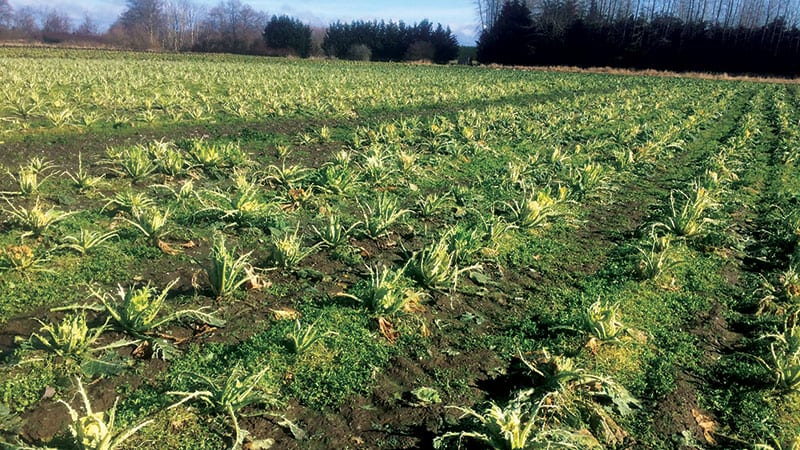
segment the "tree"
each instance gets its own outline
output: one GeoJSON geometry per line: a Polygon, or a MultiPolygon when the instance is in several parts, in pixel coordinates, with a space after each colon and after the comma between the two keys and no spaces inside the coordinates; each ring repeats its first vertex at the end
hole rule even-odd
{"type": "Polygon", "coordinates": [[[354,61],[370,61],[372,57],[372,53],[371,49],[367,46],[363,44],[353,44],[348,50],[346,55],[346,59],[354,61]]]}
{"type": "Polygon", "coordinates": [[[12,29],[16,35],[24,37],[32,37],[37,34],[39,30],[36,21],[34,11],[31,7],[24,7],[19,9],[14,13],[12,29]]]}
{"type": "Polygon", "coordinates": [[[201,11],[199,7],[188,0],[167,0],[164,6],[163,29],[161,34],[162,42],[162,46],[166,49],[173,51],[187,50],[193,48],[196,42],[199,26],[199,19],[201,15],[201,11]]]}
{"type": "Polygon", "coordinates": [[[160,32],[162,28],[163,12],[163,0],[126,0],[127,9],[123,12],[118,20],[118,24],[124,29],[131,40],[130,45],[137,48],[143,48],[150,49],[159,47],[160,36],[160,32]]]}
{"type": "Polygon", "coordinates": [[[410,27],[402,22],[370,22],[358,21],[348,24],[337,22],[329,26],[323,42],[322,47],[328,56],[340,58],[353,59],[353,48],[359,48],[358,55],[361,59],[365,54],[361,45],[370,50],[371,59],[377,61],[393,61],[425,59],[440,63],[444,63],[456,58],[458,53],[458,42],[449,28],[445,28],[438,24],[436,28],[426,19],[410,27]]]}
{"type": "Polygon", "coordinates": [[[312,32],[310,26],[303,24],[300,20],[284,15],[278,17],[273,15],[264,30],[263,37],[267,47],[278,50],[281,49],[286,49],[290,50],[302,58],[306,58],[310,55],[312,40],[312,32]]]}
{"type": "Polygon", "coordinates": [[[313,26],[311,29],[312,33],[311,38],[312,42],[311,49],[311,56],[315,56],[320,57],[325,55],[324,51],[322,47],[324,40],[326,32],[326,28],[321,26],[313,26]]]}
{"type": "Polygon", "coordinates": [[[60,40],[63,36],[70,33],[72,29],[72,22],[69,16],[63,12],[53,9],[51,9],[44,15],[42,27],[42,32],[45,39],[56,39],[60,40]]]}
{"type": "MultiPolygon", "coordinates": [[[[519,0],[506,2],[492,27],[484,31],[479,42],[478,57],[480,61],[513,64],[599,66],[742,73],[754,73],[796,76],[800,71],[800,0],[572,0],[519,0]]],[[[494,4],[489,0],[481,0],[478,13],[483,17],[485,8],[494,4]]]]}
{"type": "Polygon", "coordinates": [[[330,57],[344,58],[353,42],[353,33],[350,32],[350,25],[338,21],[329,25],[324,36],[321,46],[326,55],[330,57]]]}
{"type": "Polygon", "coordinates": [[[428,41],[414,41],[408,48],[406,52],[405,60],[410,61],[434,61],[436,50],[432,43],[428,41]]]}
{"type": "Polygon", "coordinates": [[[0,0],[0,31],[4,31],[8,30],[12,27],[14,15],[13,9],[7,0],[0,0]]]}
{"type": "Polygon", "coordinates": [[[531,63],[532,50],[529,46],[534,25],[531,12],[525,4],[518,0],[514,0],[505,3],[497,19],[492,27],[484,31],[480,36],[477,48],[477,58],[480,62],[518,65],[531,63]]]}
{"type": "Polygon", "coordinates": [[[257,47],[263,44],[262,34],[267,20],[265,14],[255,10],[248,5],[244,5],[238,0],[226,0],[209,10],[206,19],[202,21],[200,35],[195,49],[201,51],[242,53],[252,53],[260,51],[257,47]]]}
{"type": "Polygon", "coordinates": [[[505,2],[502,0],[475,0],[476,7],[480,22],[480,27],[481,31],[487,30],[493,26],[499,16],[505,2]]]}
{"type": "Polygon", "coordinates": [[[91,36],[97,36],[99,31],[96,23],[93,19],[89,14],[85,14],[84,19],[76,29],[74,33],[75,35],[84,37],[91,36]]]}
{"type": "Polygon", "coordinates": [[[443,64],[458,58],[460,46],[457,39],[449,27],[443,28],[441,24],[438,24],[436,29],[431,36],[431,40],[435,50],[433,61],[437,63],[443,64]]]}

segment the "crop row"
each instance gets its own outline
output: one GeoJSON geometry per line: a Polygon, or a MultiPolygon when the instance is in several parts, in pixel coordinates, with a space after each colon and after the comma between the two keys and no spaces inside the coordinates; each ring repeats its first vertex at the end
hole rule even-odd
{"type": "Polygon", "coordinates": [[[381,110],[460,102],[491,101],[507,97],[570,92],[581,89],[578,78],[541,74],[532,75],[543,82],[537,87],[515,74],[499,71],[473,71],[469,73],[433,67],[392,67],[395,82],[385,83],[381,65],[370,65],[272,60],[260,58],[210,56],[169,60],[138,60],[126,58],[72,58],[68,54],[58,57],[51,54],[33,57],[15,54],[15,50],[5,50],[0,65],[5,69],[2,81],[6,87],[0,108],[4,133],[16,133],[29,129],[118,127],[207,122],[223,119],[253,121],[282,116],[353,117],[366,110],[381,110]]]}
{"type": "MultiPolygon", "coordinates": [[[[298,134],[296,148],[278,146],[273,164],[255,159],[235,144],[192,140],[110,148],[102,160],[60,175],[50,163],[36,158],[12,174],[18,192],[10,193],[3,211],[13,228],[3,254],[3,268],[21,280],[41,282],[70,253],[86,259],[121,240],[142,244],[158,252],[175,253],[198,231],[215,239],[209,253],[192,258],[201,269],[195,292],[217,298],[218,306],[242,298],[241,288],[263,285],[268,274],[256,267],[279,268],[290,273],[302,270],[303,261],[324,248],[351,263],[361,263],[367,239],[384,248],[401,247],[402,266],[372,261],[363,278],[340,296],[365,307],[387,341],[397,339],[403,316],[419,311],[430,296],[453,295],[465,273],[479,273],[481,265],[501,263],[505,244],[575,216],[593,198],[608,201],[624,171],[673,156],[684,139],[724,108],[731,95],[718,90],[712,105],[696,96],[689,105],[680,90],[652,92],[642,88],[621,92],[627,103],[604,96],[580,96],[528,107],[492,107],[483,114],[468,110],[453,118],[409,119],[356,130],[348,146],[317,167],[305,167],[296,156],[306,148],[336,140],[326,127],[298,134]],[[240,238],[252,229],[266,230],[261,251],[240,254],[226,245],[225,234],[240,238]],[[54,186],[67,188],[85,209],[64,212],[46,200],[54,186]],[[299,227],[314,213],[324,217],[312,226],[299,227]],[[378,194],[364,195],[364,186],[377,186],[378,194]],[[608,105],[598,111],[590,109],[598,100],[608,105]],[[604,123],[616,124],[601,133],[596,130],[604,123]],[[83,228],[81,215],[95,223],[83,228]],[[426,223],[443,230],[429,234],[426,223]],[[446,183],[456,184],[456,189],[440,189],[446,183]]],[[[69,308],[99,313],[100,326],[91,327],[83,313],[65,315],[60,322],[46,323],[28,340],[33,349],[52,351],[66,362],[67,373],[89,376],[125,368],[110,349],[117,344],[135,347],[134,356],[178,357],[176,341],[163,335],[171,321],[193,322],[196,329],[222,327],[225,321],[201,306],[165,312],[164,304],[174,282],[161,289],[148,285],[119,288],[116,298],[98,286],[89,290],[95,305],[76,304],[69,308]],[[122,341],[107,342],[106,330],[125,334],[122,341]]],[[[184,379],[184,401],[201,400],[230,419],[233,446],[245,437],[237,422],[237,410],[256,402],[270,406],[263,394],[265,369],[248,369],[220,379],[201,376],[184,379]]],[[[614,341],[622,330],[616,306],[599,302],[586,311],[586,330],[595,340],[614,341]]],[[[299,322],[289,336],[288,350],[300,354],[329,339],[331,331],[299,322]]],[[[108,430],[113,412],[93,416],[87,399],[82,417],[73,409],[73,432],[82,443],[94,439],[79,425],[102,419],[108,430]]],[[[564,378],[557,372],[551,375],[577,393],[600,378],[577,368],[578,378],[564,378]]],[[[529,417],[529,424],[540,424],[541,413],[527,409],[534,393],[529,391],[507,407],[529,417]]],[[[557,355],[531,367],[540,374],[545,366],[573,373],[557,355]]],[[[594,395],[625,399],[623,387],[606,383],[594,395]]],[[[123,440],[126,432],[109,431],[106,438],[123,440]]]]}

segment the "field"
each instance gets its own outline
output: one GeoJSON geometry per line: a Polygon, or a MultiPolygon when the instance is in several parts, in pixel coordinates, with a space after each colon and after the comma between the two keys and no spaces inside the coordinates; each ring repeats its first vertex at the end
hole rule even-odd
{"type": "Polygon", "coordinates": [[[0,444],[10,448],[183,449],[638,448],[727,448],[796,449],[800,444],[800,170],[800,88],[795,84],[612,74],[536,72],[483,68],[17,48],[0,50],[0,362],[0,444]]]}

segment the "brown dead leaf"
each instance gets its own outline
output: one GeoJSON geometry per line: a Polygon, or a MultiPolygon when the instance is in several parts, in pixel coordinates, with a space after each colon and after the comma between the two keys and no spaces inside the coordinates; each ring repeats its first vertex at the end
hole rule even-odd
{"type": "Polygon", "coordinates": [[[132,351],[132,357],[140,359],[148,359],[152,353],[149,342],[145,340],[132,351]]]}
{"type": "Polygon", "coordinates": [[[592,434],[609,447],[617,448],[623,444],[628,435],[626,431],[621,427],[604,408],[598,405],[590,410],[589,422],[592,434]]]}
{"type": "Polygon", "coordinates": [[[196,337],[215,332],[219,328],[206,324],[198,324],[194,329],[194,336],[196,337]]]}
{"type": "Polygon", "coordinates": [[[248,441],[243,444],[242,448],[246,450],[264,450],[272,448],[275,443],[274,439],[268,438],[266,439],[262,439],[258,440],[248,441]]]}
{"type": "Polygon", "coordinates": [[[389,321],[382,317],[378,319],[379,330],[381,334],[391,343],[393,343],[397,340],[398,336],[393,324],[389,321]]]}
{"type": "Polygon", "coordinates": [[[629,331],[628,329],[628,334],[632,337],[634,341],[638,343],[643,344],[647,342],[648,338],[647,334],[643,331],[630,329],[629,331]]]}
{"type": "Polygon", "coordinates": [[[179,245],[183,248],[194,248],[198,245],[192,240],[191,240],[181,244],[179,245]]]}
{"type": "Polygon", "coordinates": [[[595,337],[591,337],[585,346],[593,355],[597,355],[599,348],[602,342],[595,337]]]}
{"type": "Polygon", "coordinates": [[[703,435],[707,443],[712,445],[716,445],[716,441],[713,436],[716,432],[718,425],[713,418],[706,415],[695,409],[692,409],[691,412],[695,419],[698,425],[701,429],[703,431],[703,435]]]}
{"type": "Polygon", "coordinates": [[[427,337],[431,336],[431,332],[430,330],[424,322],[420,324],[420,332],[421,336],[426,337],[427,337]]]}
{"type": "Polygon", "coordinates": [[[54,388],[50,386],[46,386],[41,397],[42,400],[53,398],[55,396],[56,392],[55,388],[54,388]]]}
{"type": "Polygon", "coordinates": [[[198,270],[192,273],[191,282],[191,284],[192,288],[196,291],[200,291],[201,287],[199,283],[199,277],[200,271],[198,270]]]}
{"type": "Polygon", "coordinates": [[[408,299],[407,303],[403,306],[403,311],[411,314],[425,312],[425,307],[421,303],[425,294],[418,293],[411,289],[405,290],[405,294],[408,299]]]}
{"type": "Polygon", "coordinates": [[[297,188],[293,189],[289,189],[288,193],[292,200],[296,202],[301,202],[306,200],[310,197],[311,193],[302,188],[297,188]]]}
{"type": "Polygon", "coordinates": [[[271,282],[265,279],[257,273],[253,267],[248,267],[245,271],[247,277],[247,281],[245,284],[246,289],[251,290],[255,290],[257,291],[271,286],[271,282]]]}
{"type": "Polygon", "coordinates": [[[173,248],[170,244],[159,239],[157,244],[159,249],[165,254],[173,256],[178,254],[178,251],[173,248]]]}

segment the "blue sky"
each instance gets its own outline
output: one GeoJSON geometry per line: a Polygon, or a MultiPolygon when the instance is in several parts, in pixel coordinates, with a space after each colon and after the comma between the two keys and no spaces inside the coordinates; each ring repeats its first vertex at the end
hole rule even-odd
{"type": "MultiPolygon", "coordinates": [[[[348,0],[241,0],[242,2],[269,14],[289,14],[313,25],[324,25],[337,20],[347,21],[363,19],[368,20],[374,19],[399,20],[411,23],[427,18],[432,22],[449,26],[462,44],[474,45],[477,20],[473,0],[406,0],[402,1],[348,0]]],[[[125,8],[125,0],[9,0],[13,8],[28,6],[38,9],[55,8],[66,12],[72,16],[77,24],[87,12],[98,23],[108,27],[125,8]]],[[[204,3],[211,6],[218,4],[220,0],[196,0],[196,3],[204,3]]]]}

